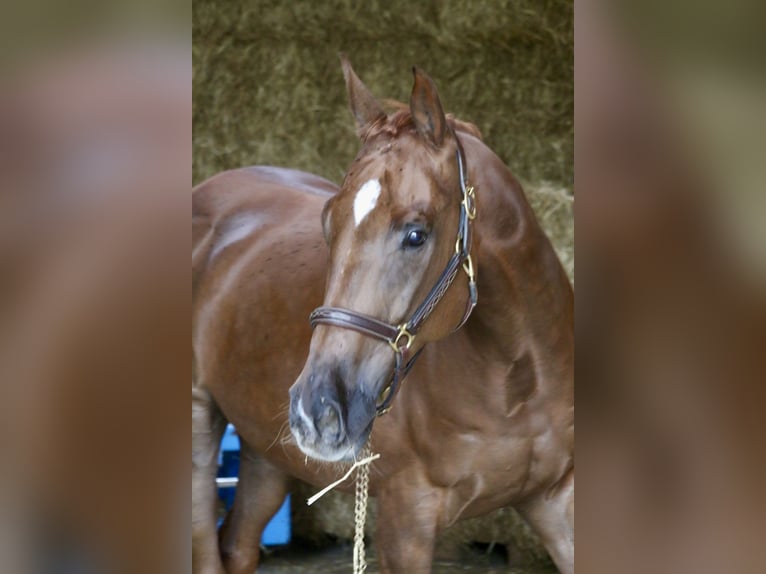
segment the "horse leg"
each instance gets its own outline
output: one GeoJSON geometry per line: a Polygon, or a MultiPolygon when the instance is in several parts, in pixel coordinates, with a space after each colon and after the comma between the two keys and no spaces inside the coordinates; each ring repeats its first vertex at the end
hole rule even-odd
{"type": "Polygon", "coordinates": [[[518,506],[519,511],[541,538],[544,545],[556,565],[562,574],[574,574],[574,468],[572,468],[556,485],[518,506]]]}
{"type": "Polygon", "coordinates": [[[192,391],[192,571],[196,574],[222,574],[223,570],[218,547],[216,528],[217,489],[215,481],[217,472],[217,456],[221,438],[225,429],[226,421],[208,392],[204,389],[193,386],[192,391]]]}
{"type": "Polygon", "coordinates": [[[396,574],[404,572],[411,574],[429,574],[431,570],[439,516],[442,508],[443,498],[438,490],[431,488],[415,489],[411,483],[397,481],[396,485],[387,485],[386,490],[378,494],[378,513],[376,537],[375,541],[381,574],[396,574]]]}
{"type": "Polygon", "coordinates": [[[233,505],[221,529],[220,545],[226,574],[252,574],[258,566],[260,551],[259,547],[262,533],[268,522],[280,508],[287,492],[287,476],[258,454],[241,440],[239,479],[233,505]]]}

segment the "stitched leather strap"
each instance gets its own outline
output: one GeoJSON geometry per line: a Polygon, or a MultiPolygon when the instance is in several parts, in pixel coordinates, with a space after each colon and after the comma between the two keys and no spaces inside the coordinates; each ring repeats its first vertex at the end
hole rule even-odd
{"type": "Polygon", "coordinates": [[[310,316],[310,321],[312,328],[319,324],[325,324],[352,329],[363,334],[381,339],[388,342],[393,342],[398,334],[399,330],[395,327],[372,317],[345,309],[335,307],[321,306],[314,310],[310,316]]]}
{"type": "Polygon", "coordinates": [[[430,315],[436,306],[441,300],[459,272],[462,260],[459,254],[454,254],[434,286],[421,304],[413,313],[410,319],[407,323],[408,327],[408,331],[414,335],[418,332],[420,327],[430,315]]]}
{"type": "Polygon", "coordinates": [[[376,412],[377,416],[384,414],[390,410],[393,400],[398,392],[401,383],[408,374],[422,350],[422,348],[411,358],[409,358],[409,349],[403,349],[395,354],[396,361],[392,380],[388,387],[384,391],[385,395],[382,403],[376,406],[376,412]]]}

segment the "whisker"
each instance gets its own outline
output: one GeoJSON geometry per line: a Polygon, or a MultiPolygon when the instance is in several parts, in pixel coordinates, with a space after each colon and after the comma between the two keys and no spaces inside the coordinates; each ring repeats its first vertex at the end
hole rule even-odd
{"type": "Polygon", "coordinates": [[[279,441],[283,434],[286,429],[286,428],[289,423],[289,421],[285,421],[281,426],[273,441],[270,444],[264,451],[268,451],[279,441]]]}
{"type": "Polygon", "coordinates": [[[289,404],[290,406],[289,399],[288,401],[284,403],[279,407],[278,406],[277,412],[273,418],[272,416],[272,420],[275,420],[283,416],[285,416],[289,415],[289,404]]]}
{"type": "Polygon", "coordinates": [[[280,441],[280,445],[284,454],[290,459],[290,454],[284,446],[290,444],[297,447],[297,443],[295,439],[291,433],[287,433],[280,441]]]}

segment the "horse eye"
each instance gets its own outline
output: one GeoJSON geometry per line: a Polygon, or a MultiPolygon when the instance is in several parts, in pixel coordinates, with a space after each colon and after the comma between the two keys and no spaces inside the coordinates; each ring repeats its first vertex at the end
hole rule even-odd
{"type": "Polygon", "coordinates": [[[423,245],[429,236],[425,230],[415,228],[417,229],[411,229],[406,232],[403,242],[403,247],[419,247],[423,245]]]}

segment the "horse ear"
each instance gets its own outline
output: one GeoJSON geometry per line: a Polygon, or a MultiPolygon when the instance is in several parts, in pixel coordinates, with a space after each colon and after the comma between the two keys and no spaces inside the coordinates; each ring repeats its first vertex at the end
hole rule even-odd
{"type": "Polygon", "coordinates": [[[357,132],[363,140],[371,125],[380,120],[386,118],[386,114],[379,103],[355,73],[348,59],[344,53],[339,54],[346,84],[349,100],[350,107],[356,121],[357,128],[357,132]]]}
{"type": "Polygon", "coordinates": [[[441,146],[447,133],[447,123],[435,84],[427,74],[417,67],[413,67],[414,83],[410,101],[410,108],[416,128],[419,134],[437,147],[441,146]]]}

